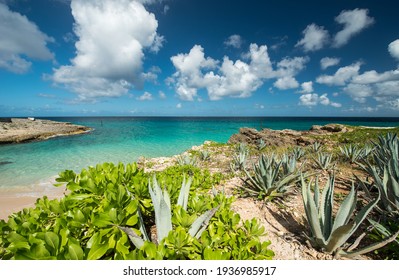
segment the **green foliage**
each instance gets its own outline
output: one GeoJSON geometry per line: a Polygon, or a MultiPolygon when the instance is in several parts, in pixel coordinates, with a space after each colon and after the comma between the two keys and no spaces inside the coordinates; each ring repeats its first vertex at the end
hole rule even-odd
{"type": "MultiPolygon", "coordinates": [[[[222,194],[210,195],[209,190],[221,179],[219,175],[213,176],[192,166],[176,166],[159,173],[147,174],[137,168],[136,164],[119,164],[105,163],[82,170],[80,174],[69,171],[62,172],[57,180],[60,186],[67,186],[67,195],[59,200],[50,200],[45,197],[38,199],[34,207],[12,214],[7,221],[0,220],[0,259],[56,259],[63,260],[86,259],[212,259],[271,259],[274,253],[268,249],[269,242],[261,242],[259,238],[265,233],[256,221],[240,221],[240,217],[233,213],[230,208],[232,201],[222,194]],[[156,217],[153,212],[158,212],[162,221],[165,204],[170,206],[168,225],[172,227],[173,231],[167,230],[158,235],[157,244],[150,241],[149,233],[162,222],[155,224],[156,217]],[[160,187],[164,186],[162,193],[164,202],[156,205],[152,203],[148,182],[155,175],[160,187]],[[142,240],[142,245],[137,247],[131,243],[130,235],[142,240]],[[219,209],[208,219],[200,216],[215,208],[219,209]],[[202,222],[209,222],[208,228],[202,231],[202,222]],[[191,171],[190,179],[184,177],[191,171]]],[[[151,192],[160,192],[155,190],[153,182],[151,192]]]]}
{"type": "Polygon", "coordinates": [[[249,155],[249,149],[247,145],[243,143],[239,143],[239,144],[236,149],[236,152],[233,156],[233,161],[230,166],[232,170],[233,171],[240,170],[244,170],[245,168],[246,163],[248,155],[249,155]]]}
{"type": "Polygon", "coordinates": [[[292,154],[296,160],[298,160],[302,158],[305,154],[305,150],[302,148],[297,146],[292,150],[292,154]]]}
{"type": "MultiPolygon", "coordinates": [[[[388,134],[385,136],[379,136],[379,143],[375,143],[373,154],[374,165],[369,161],[365,161],[363,165],[360,165],[364,171],[368,173],[372,177],[374,182],[373,186],[376,187],[381,194],[381,201],[379,205],[380,209],[387,215],[399,216],[399,141],[396,135],[388,134]]],[[[372,189],[368,187],[366,183],[362,182],[362,186],[370,198],[372,189]]]]}
{"type": "Polygon", "coordinates": [[[181,155],[177,156],[177,161],[178,165],[184,166],[185,165],[197,166],[198,160],[196,156],[188,155],[190,154],[184,154],[186,155],[181,155]]]}
{"type": "Polygon", "coordinates": [[[311,145],[311,150],[315,153],[319,153],[317,152],[321,151],[322,146],[320,142],[317,141],[315,142],[311,145]]]}
{"type": "Polygon", "coordinates": [[[211,155],[209,151],[207,150],[201,150],[199,153],[199,157],[201,161],[209,161],[210,159],[210,155],[211,155]]]}
{"type": "Polygon", "coordinates": [[[342,156],[351,163],[354,163],[358,161],[362,158],[362,149],[359,148],[359,146],[350,144],[351,145],[346,145],[342,147],[339,147],[341,152],[342,156]]]}
{"type": "Polygon", "coordinates": [[[244,181],[245,185],[240,187],[246,195],[254,196],[260,199],[272,200],[275,198],[280,198],[289,193],[290,190],[299,180],[300,175],[297,171],[295,164],[296,162],[294,157],[285,156],[282,160],[278,160],[274,155],[266,155],[262,154],[257,164],[253,165],[254,173],[252,176],[247,170],[244,170],[247,178],[244,181]]]}
{"type": "Polygon", "coordinates": [[[395,236],[396,231],[396,239],[392,242],[388,244],[380,249],[375,251],[375,252],[380,258],[398,260],[399,258],[399,239],[398,235],[399,231],[399,221],[394,221],[390,220],[383,222],[378,223],[370,219],[369,218],[370,223],[374,226],[373,230],[371,234],[369,234],[370,239],[376,242],[380,242],[392,236],[395,236]]]}
{"type": "Polygon", "coordinates": [[[355,214],[357,199],[357,194],[353,186],[348,196],[344,199],[334,219],[333,215],[334,201],[333,202],[334,184],[335,178],[331,175],[324,188],[320,197],[318,178],[313,186],[311,182],[307,185],[302,177],[302,197],[308,223],[310,228],[311,234],[309,238],[313,246],[327,253],[335,254],[337,256],[343,255],[351,257],[367,253],[380,248],[392,241],[392,237],[388,240],[383,240],[375,244],[370,245],[364,248],[354,251],[360,242],[365,235],[360,235],[361,238],[357,240],[348,248],[346,244],[356,231],[373,208],[377,204],[379,197],[365,206],[355,214]],[[311,189],[314,189],[314,194],[311,193],[311,189]]]}
{"type": "Polygon", "coordinates": [[[323,170],[327,170],[331,168],[332,154],[322,153],[323,152],[319,152],[315,155],[317,156],[313,158],[314,162],[315,163],[317,168],[319,168],[323,170]]]}
{"type": "Polygon", "coordinates": [[[259,139],[257,143],[257,148],[260,152],[261,151],[266,148],[267,145],[266,144],[263,139],[259,139]]]}

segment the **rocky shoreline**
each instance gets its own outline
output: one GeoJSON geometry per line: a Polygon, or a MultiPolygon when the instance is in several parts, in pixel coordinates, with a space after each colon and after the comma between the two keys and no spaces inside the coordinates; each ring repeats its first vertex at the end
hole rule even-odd
{"type": "Polygon", "coordinates": [[[60,122],[41,119],[25,118],[13,118],[6,121],[0,121],[0,144],[9,144],[45,140],[53,137],[80,134],[89,132],[91,128],[66,122],[60,122]]]}

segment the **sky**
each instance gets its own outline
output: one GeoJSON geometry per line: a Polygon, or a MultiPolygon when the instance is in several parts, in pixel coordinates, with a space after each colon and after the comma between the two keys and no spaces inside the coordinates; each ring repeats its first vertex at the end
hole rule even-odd
{"type": "Polygon", "coordinates": [[[0,116],[270,116],[336,116],[399,117],[399,2],[384,0],[326,0],[322,1],[268,0],[117,0],[0,0],[0,116]]]}

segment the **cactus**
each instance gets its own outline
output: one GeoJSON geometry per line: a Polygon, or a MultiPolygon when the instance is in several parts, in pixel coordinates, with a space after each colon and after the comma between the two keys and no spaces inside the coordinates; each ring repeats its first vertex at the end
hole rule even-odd
{"type": "Polygon", "coordinates": [[[200,160],[203,161],[209,161],[210,159],[210,152],[206,150],[201,150],[199,154],[200,160]]]}
{"type": "Polygon", "coordinates": [[[257,144],[257,148],[260,152],[261,151],[266,147],[266,144],[263,139],[259,139],[257,144]]]}

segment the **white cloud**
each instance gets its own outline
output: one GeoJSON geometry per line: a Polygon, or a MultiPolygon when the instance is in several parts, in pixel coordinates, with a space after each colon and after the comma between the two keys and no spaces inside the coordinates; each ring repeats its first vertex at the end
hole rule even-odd
{"type": "Polygon", "coordinates": [[[337,65],[340,63],[340,59],[339,58],[331,57],[325,57],[320,60],[321,69],[325,70],[326,69],[329,67],[337,65]]]}
{"type": "Polygon", "coordinates": [[[235,34],[230,36],[229,37],[224,43],[226,46],[236,48],[238,49],[242,47],[243,41],[240,35],[235,34]]]}
{"type": "Polygon", "coordinates": [[[313,82],[311,81],[307,82],[305,82],[301,84],[301,87],[303,89],[299,92],[304,93],[312,93],[313,91],[313,82]]]}
{"type": "Polygon", "coordinates": [[[339,68],[334,75],[322,75],[318,77],[317,76],[316,82],[322,84],[339,86],[343,86],[344,85],[348,82],[354,77],[358,75],[360,69],[361,63],[358,62],[351,65],[339,68]]]}
{"type": "Polygon", "coordinates": [[[389,52],[392,57],[398,60],[399,60],[399,39],[398,39],[394,41],[389,44],[388,49],[389,52]]]}
{"type": "Polygon", "coordinates": [[[355,76],[352,81],[353,83],[362,84],[370,84],[383,82],[388,81],[399,80],[399,68],[398,70],[394,70],[388,71],[381,73],[381,74],[375,71],[376,70],[367,71],[362,74],[355,76]]]}
{"type": "Polygon", "coordinates": [[[182,109],[182,104],[180,103],[179,102],[176,106],[176,108],[180,109],[181,107],[182,109]]]}
{"type": "Polygon", "coordinates": [[[338,108],[342,106],[342,104],[334,102],[331,101],[326,93],[319,96],[318,94],[314,93],[307,93],[309,94],[304,94],[300,96],[299,101],[300,99],[299,105],[304,106],[309,106],[309,107],[318,105],[320,104],[324,106],[332,106],[338,108]]]}
{"type": "Polygon", "coordinates": [[[159,91],[159,98],[164,99],[166,99],[166,95],[163,91],[159,91]]]}
{"type": "Polygon", "coordinates": [[[277,78],[281,78],[283,83],[283,77],[292,82],[294,76],[300,72],[308,61],[308,57],[285,58],[277,63],[276,69],[274,70],[267,51],[267,45],[259,46],[256,44],[251,44],[248,52],[242,56],[245,61],[241,60],[232,61],[229,57],[225,56],[221,62],[205,56],[203,48],[198,45],[193,46],[189,53],[183,54],[181,53],[170,58],[176,69],[175,74],[167,79],[167,83],[174,86],[179,98],[183,100],[193,101],[197,96],[198,89],[206,89],[210,100],[218,100],[227,97],[243,98],[248,97],[263,84],[266,79],[277,78]]]}
{"type": "Polygon", "coordinates": [[[301,40],[297,42],[296,47],[302,47],[306,52],[319,50],[325,46],[328,43],[329,39],[329,35],[328,31],[324,29],[324,27],[317,25],[313,23],[309,25],[302,32],[304,36],[301,40]]]}
{"type": "Polygon", "coordinates": [[[144,101],[152,100],[153,98],[152,94],[148,92],[144,92],[144,94],[138,97],[137,100],[144,101]]]}
{"type": "Polygon", "coordinates": [[[76,56],[71,60],[71,64],[62,66],[55,70],[52,79],[56,84],[61,84],[70,90],[76,93],[81,101],[94,101],[99,97],[116,97],[127,93],[131,87],[141,88],[145,77],[142,72],[142,67],[145,49],[155,51],[159,49],[162,39],[157,33],[158,22],[153,14],[148,12],[140,2],[128,0],[114,1],[110,0],[92,1],[86,1],[72,0],[71,4],[72,14],[75,20],[74,32],[78,38],[76,45],[76,56]]]}
{"type": "Polygon", "coordinates": [[[288,76],[280,78],[273,84],[277,89],[284,90],[291,89],[299,87],[299,84],[295,78],[288,76]]]}
{"type": "Polygon", "coordinates": [[[5,4],[0,3],[0,67],[8,71],[21,74],[26,72],[29,70],[32,63],[25,58],[44,60],[52,60],[54,57],[53,53],[47,48],[47,43],[54,42],[54,39],[48,36],[38,29],[35,23],[31,22],[27,17],[16,12],[11,11],[5,4]]]}
{"type": "Polygon", "coordinates": [[[319,100],[318,94],[314,93],[313,94],[309,93],[310,94],[304,94],[299,97],[300,101],[299,105],[306,106],[313,106],[317,105],[317,104],[319,100]]]}
{"type": "Polygon", "coordinates": [[[365,103],[366,102],[366,98],[371,96],[373,93],[373,91],[371,87],[367,85],[355,84],[350,84],[344,88],[344,90],[351,98],[357,102],[361,103],[365,103]]]}
{"type": "Polygon", "coordinates": [[[340,47],[346,44],[352,37],[360,32],[374,23],[374,19],[368,15],[368,9],[355,9],[349,11],[345,10],[340,13],[335,19],[335,21],[345,26],[344,28],[336,34],[333,40],[333,47],[340,47]]]}

